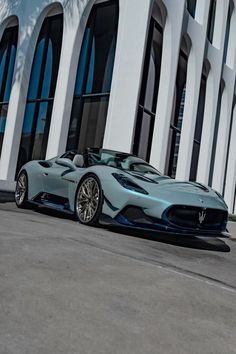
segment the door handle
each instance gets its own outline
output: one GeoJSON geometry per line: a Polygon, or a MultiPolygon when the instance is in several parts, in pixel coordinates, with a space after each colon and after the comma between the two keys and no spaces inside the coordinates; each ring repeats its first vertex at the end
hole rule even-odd
{"type": "Polygon", "coordinates": [[[48,176],[48,173],[44,172],[43,175],[44,177],[48,176]]]}

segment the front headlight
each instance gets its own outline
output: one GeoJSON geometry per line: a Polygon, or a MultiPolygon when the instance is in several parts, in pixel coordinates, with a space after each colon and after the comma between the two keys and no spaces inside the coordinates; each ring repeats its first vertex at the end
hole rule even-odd
{"type": "Polygon", "coordinates": [[[217,191],[213,189],[215,193],[219,198],[219,200],[220,198],[223,203],[224,203],[227,208],[228,208],[228,207],[222,195],[217,191]]]}
{"type": "Polygon", "coordinates": [[[147,195],[149,193],[141,187],[135,183],[129,178],[123,175],[124,174],[112,173],[113,177],[119,182],[121,186],[129,190],[130,190],[143,194],[147,195]]]}

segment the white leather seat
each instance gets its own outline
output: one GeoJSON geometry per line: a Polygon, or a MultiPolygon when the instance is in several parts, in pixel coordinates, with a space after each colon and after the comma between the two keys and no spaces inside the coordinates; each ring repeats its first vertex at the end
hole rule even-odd
{"type": "Polygon", "coordinates": [[[83,155],[79,154],[76,154],[73,159],[73,163],[74,163],[76,167],[80,168],[84,167],[84,159],[83,155]]]}

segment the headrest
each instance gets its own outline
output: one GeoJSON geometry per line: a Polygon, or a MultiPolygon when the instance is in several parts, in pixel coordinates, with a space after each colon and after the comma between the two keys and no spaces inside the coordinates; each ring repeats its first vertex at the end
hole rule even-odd
{"type": "Polygon", "coordinates": [[[112,161],[113,160],[107,162],[107,166],[115,167],[116,169],[117,165],[117,164],[114,160],[112,161]]]}
{"type": "Polygon", "coordinates": [[[73,163],[74,163],[76,167],[84,167],[84,159],[83,155],[79,154],[76,154],[73,159],[73,163]]]}

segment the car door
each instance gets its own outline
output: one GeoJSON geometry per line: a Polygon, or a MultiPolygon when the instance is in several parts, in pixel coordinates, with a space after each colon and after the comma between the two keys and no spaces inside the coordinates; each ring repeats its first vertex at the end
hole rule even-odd
{"type": "Polygon", "coordinates": [[[51,167],[48,168],[44,171],[43,176],[44,189],[46,193],[62,197],[68,199],[68,184],[69,184],[68,180],[64,178],[66,175],[72,172],[68,167],[62,166],[58,164],[55,162],[53,162],[51,167]]]}

